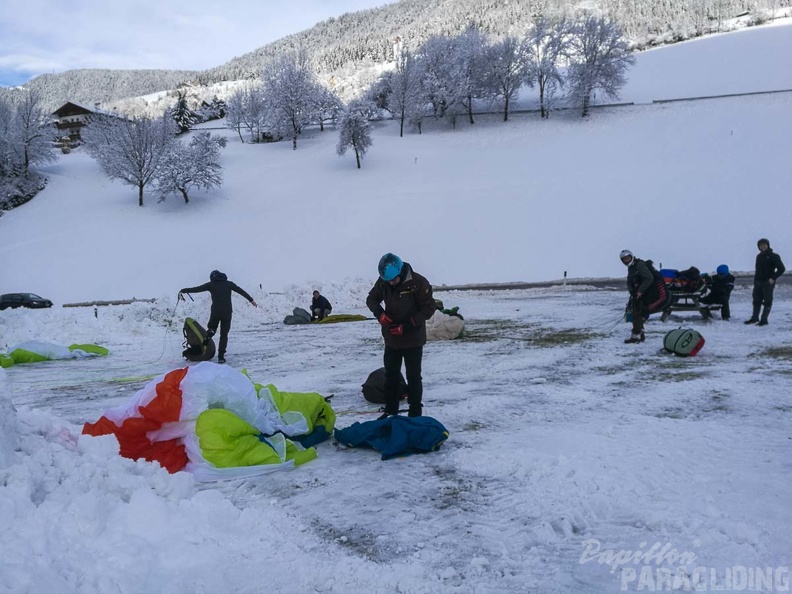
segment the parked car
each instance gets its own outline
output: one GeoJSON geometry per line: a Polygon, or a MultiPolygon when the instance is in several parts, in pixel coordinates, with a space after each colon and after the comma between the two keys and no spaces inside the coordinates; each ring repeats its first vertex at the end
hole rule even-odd
{"type": "Polygon", "coordinates": [[[32,293],[9,293],[0,295],[0,310],[22,307],[31,308],[47,308],[52,307],[53,303],[49,300],[32,293]]]}

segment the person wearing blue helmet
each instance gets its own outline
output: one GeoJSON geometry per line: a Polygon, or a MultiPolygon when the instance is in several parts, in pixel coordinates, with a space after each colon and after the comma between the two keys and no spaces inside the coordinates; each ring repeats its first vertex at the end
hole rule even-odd
{"type": "Polygon", "coordinates": [[[422,416],[422,377],[421,373],[423,347],[427,340],[426,322],[434,313],[436,308],[431,285],[426,278],[414,271],[410,265],[393,253],[385,253],[380,260],[378,267],[379,277],[367,296],[366,305],[380,323],[385,345],[383,359],[386,375],[384,390],[385,404],[383,418],[399,413],[399,390],[402,362],[404,362],[409,406],[408,417],[422,416]]]}
{"type": "MultiPolygon", "coordinates": [[[[715,275],[709,276],[705,276],[708,292],[705,296],[700,299],[700,303],[709,305],[712,304],[721,304],[721,319],[727,322],[730,318],[730,307],[729,303],[731,293],[734,287],[735,277],[730,273],[728,265],[722,264],[717,267],[715,275]]],[[[708,311],[705,317],[711,317],[708,311]]]]}

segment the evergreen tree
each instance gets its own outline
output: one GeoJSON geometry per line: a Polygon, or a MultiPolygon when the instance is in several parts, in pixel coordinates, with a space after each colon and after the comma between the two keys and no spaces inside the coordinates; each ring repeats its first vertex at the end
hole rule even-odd
{"type": "Polygon", "coordinates": [[[188,107],[186,92],[177,91],[178,95],[177,101],[173,108],[171,108],[170,113],[172,118],[176,124],[180,133],[184,133],[190,130],[194,125],[200,121],[199,116],[188,107]]]}

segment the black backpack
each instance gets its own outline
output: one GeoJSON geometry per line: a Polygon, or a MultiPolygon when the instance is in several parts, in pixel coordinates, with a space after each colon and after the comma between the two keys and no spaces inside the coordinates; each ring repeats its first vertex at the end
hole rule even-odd
{"type": "MultiPolygon", "coordinates": [[[[362,390],[364,398],[369,402],[376,404],[385,404],[385,397],[384,393],[385,381],[385,368],[383,367],[370,373],[367,379],[362,385],[362,390]]],[[[400,372],[399,398],[403,399],[407,397],[407,385],[401,373],[400,372]]]]}
{"type": "Polygon", "coordinates": [[[189,361],[206,361],[210,360],[214,357],[216,350],[214,341],[210,337],[207,341],[207,332],[198,322],[191,318],[186,317],[183,328],[184,340],[183,346],[186,348],[183,352],[183,357],[189,361]]]}

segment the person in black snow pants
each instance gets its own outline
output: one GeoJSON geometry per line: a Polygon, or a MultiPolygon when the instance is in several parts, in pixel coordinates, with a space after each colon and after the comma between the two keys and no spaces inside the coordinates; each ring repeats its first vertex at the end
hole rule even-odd
{"type": "Polygon", "coordinates": [[[217,270],[210,272],[210,282],[194,287],[184,288],[179,291],[179,298],[184,300],[183,293],[209,292],[211,296],[211,306],[210,317],[207,327],[207,340],[213,336],[220,326],[220,335],[218,351],[218,363],[225,363],[225,356],[233,311],[231,295],[232,291],[237,293],[248,300],[253,306],[257,307],[255,300],[244,290],[228,279],[227,275],[217,270]]]}
{"type": "Polygon", "coordinates": [[[378,267],[379,277],[370,291],[366,300],[366,305],[380,323],[385,345],[383,360],[386,376],[384,390],[385,406],[382,418],[399,414],[399,386],[401,379],[402,359],[405,364],[409,410],[408,417],[422,416],[422,396],[423,392],[421,371],[423,347],[427,340],[426,322],[434,313],[436,309],[431,286],[427,279],[414,271],[409,263],[403,262],[396,254],[386,253],[380,260],[378,267]]]}
{"type": "Polygon", "coordinates": [[[630,297],[629,307],[632,315],[632,330],[630,338],[626,339],[624,343],[631,344],[644,342],[645,338],[644,327],[644,315],[658,299],[654,276],[646,262],[634,257],[630,250],[621,250],[620,259],[628,269],[627,284],[630,297]]]}
{"type": "Polygon", "coordinates": [[[768,324],[768,317],[772,307],[775,284],[776,280],[786,271],[780,256],[771,249],[768,239],[763,238],[758,240],[757,245],[759,252],[756,258],[754,282],[752,297],[753,303],[753,310],[751,318],[745,321],[745,324],[753,324],[758,322],[757,326],[764,326],[768,324]],[[760,309],[763,307],[760,319],[760,309]]]}
{"type": "Polygon", "coordinates": [[[314,290],[311,306],[311,321],[318,320],[322,320],[332,312],[332,306],[325,296],[321,295],[318,290],[314,290]]]}
{"type": "MultiPolygon", "coordinates": [[[[721,319],[727,322],[730,318],[730,296],[734,287],[735,277],[730,273],[728,265],[722,264],[717,267],[715,275],[711,276],[704,275],[709,292],[699,300],[701,304],[721,304],[721,319]]],[[[709,310],[702,310],[703,315],[707,320],[712,317],[709,310]]]]}

